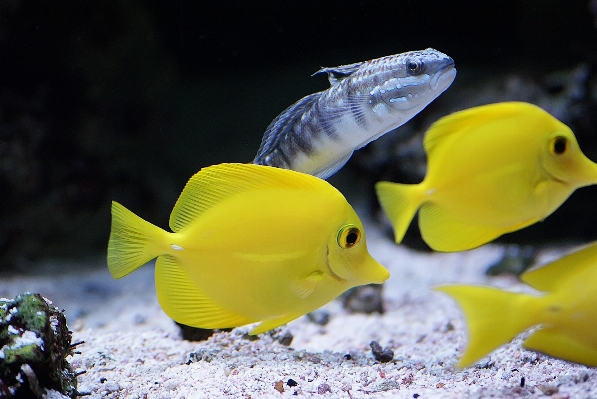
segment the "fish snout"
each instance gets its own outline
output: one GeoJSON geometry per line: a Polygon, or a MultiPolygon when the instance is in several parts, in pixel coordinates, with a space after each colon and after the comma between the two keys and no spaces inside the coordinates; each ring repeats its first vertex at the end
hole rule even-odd
{"type": "Polygon", "coordinates": [[[579,174],[578,179],[579,177],[580,182],[579,186],[584,186],[593,185],[597,184],[597,164],[588,158],[585,158],[582,167],[579,168],[579,174]]]}
{"type": "Polygon", "coordinates": [[[387,268],[378,262],[372,257],[369,255],[364,268],[362,269],[367,272],[363,279],[366,280],[365,284],[381,284],[387,280],[391,276],[387,268]]]}
{"type": "Polygon", "coordinates": [[[433,75],[430,82],[430,86],[432,90],[438,90],[442,92],[446,90],[452,83],[455,79],[457,71],[456,71],[454,62],[451,57],[447,57],[446,64],[440,68],[440,70],[433,75]]]}

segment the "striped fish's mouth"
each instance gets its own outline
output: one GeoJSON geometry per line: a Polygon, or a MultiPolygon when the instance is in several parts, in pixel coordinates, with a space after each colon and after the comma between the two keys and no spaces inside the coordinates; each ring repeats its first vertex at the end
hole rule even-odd
{"type": "Polygon", "coordinates": [[[432,77],[430,82],[430,86],[432,90],[438,90],[441,92],[445,91],[452,83],[456,76],[456,71],[454,62],[445,66],[441,69],[432,77]]]}

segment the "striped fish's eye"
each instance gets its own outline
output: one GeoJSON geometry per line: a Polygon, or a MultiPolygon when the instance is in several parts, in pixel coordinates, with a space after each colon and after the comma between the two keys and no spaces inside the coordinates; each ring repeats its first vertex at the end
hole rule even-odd
{"type": "Polygon", "coordinates": [[[568,147],[568,140],[566,137],[562,136],[557,136],[553,138],[552,138],[549,145],[549,150],[552,155],[561,155],[565,153],[567,151],[568,147]]]}
{"type": "Polygon", "coordinates": [[[423,63],[422,61],[414,60],[410,60],[406,62],[406,66],[408,71],[411,75],[417,75],[422,72],[423,68],[423,63]]]}
{"type": "Polygon", "coordinates": [[[342,227],[339,231],[337,237],[337,242],[340,247],[344,249],[350,248],[357,244],[360,240],[361,236],[361,232],[359,228],[354,225],[350,224],[342,227]]]}

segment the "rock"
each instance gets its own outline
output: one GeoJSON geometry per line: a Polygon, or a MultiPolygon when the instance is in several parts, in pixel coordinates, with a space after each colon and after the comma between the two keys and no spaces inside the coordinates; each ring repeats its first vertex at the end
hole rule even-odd
{"type": "Polygon", "coordinates": [[[26,293],[18,296],[14,300],[0,299],[0,397],[35,397],[40,398],[49,390],[54,390],[72,398],[78,396],[76,376],[66,358],[73,355],[73,345],[71,345],[71,332],[67,327],[65,315],[39,294],[26,293]]]}
{"type": "Polygon", "coordinates": [[[345,292],[341,297],[342,302],[345,309],[353,313],[363,313],[368,314],[376,312],[382,313],[384,312],[382,298],[382,285],[378,285],[370,284],[372,285],[357,286],[345,292]]]}
{"type": "Polygon", "coordinates": [[[521,274],[533,265],[536,259],[536,251],[534,247],[530,246],[521,246],[513,244],[506,247],[503,257],[495,263],[489,266],[485,273],[486,275],[493,276],[504,274],[510,274],[518,276],[521,274]]]}
{"type": "Polygon", "coordinates": [[[394,352],[388,348],[384,349],[381,346],[377,341],[371,341],[370,346],[375,359],[383,363],[386,363],[394,359],[394,352]]]}

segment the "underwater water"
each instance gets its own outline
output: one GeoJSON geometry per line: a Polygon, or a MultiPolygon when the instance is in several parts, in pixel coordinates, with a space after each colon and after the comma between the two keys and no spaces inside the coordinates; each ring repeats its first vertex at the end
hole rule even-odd
{"type": "Polygon", "coordinates": [[[88,370],[79,377],[79,392],[88,391],[92,397],[223,397],[298,395],[414,397],[456,397],[464,394],[539,397],[549,392],[571,397],[597,392],[595,370],[521,349],[522,337],[493,353],[483,367],[458,371],[453,368],[466,345],[466,325],[456,304],[430,288],[441,283],[485,284],[517,290],[527,290],[512,273],[490,278],[484,272],[508,253],[533,254],[534,263],[515,255],[513,263],[541,264],[597,238],[596,186],[580,188],[544,221],[499,238],[495,243],[467,252],[448,254],[433,253],[422,240],[416,223],[412,223],[400,245],[393,243],[393,232],[376,199],[374,184],[381,180],[417,184],[425,177],[427,161],[422,142],[425,131],[438,119],[453,112],[483,104],[506,101],[522,101],[536,104],[570,127],[586,157],[597,162],[597,1],[585,0],[572,2],[510,1],[499,3],[412,1],[284,3],[270,1],[213,3],[183,1],[172,3],[115,1],[104,3],[66,1],[56,4],[15,0],[0,4],[0,54],[5,61],[0,87],[0,297],[12,298],[25,291],[40,292],[65,311],[75,341],[86,340],[69,360],[75,371],[88,370]],[[408,122],[354,153],[345,166],[327,181],[345,195],[365,225],[370,254],[392,274],[380,293],[364,294],[361,303],[381,298],[384,314],[353,312],[363,304],[344,308],[339,300],[324,306],[330,323],[320,326],[304,316],[287,326],[294,338],[289,348],[276,339],[285,329],[249,342],[242,327],[201,344],[184,341],[156,301],[152,267],[147,266],[122,280],[111,280],[104,259],[110,230],[110,203],[114,199],[157,226],[167,228],[169,215],[187,180],[203,167],[224,162],[252,162],[269,122],[297,100],[331,86],[325,75],[310,76],[323,67],[333,67],[430,47],[453,58],[458,72],[451,86],[408,122]],[[395,352],[392,362],[380,363],[370,351],[372,339],[395,352]],[[190,352],[202,352],[186,364],[190,352]]]}

